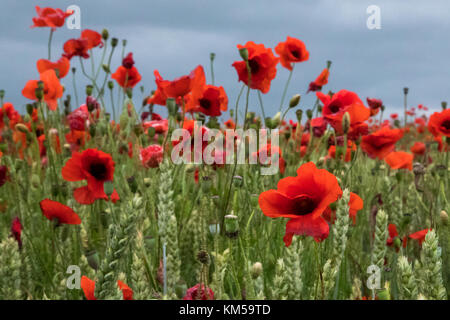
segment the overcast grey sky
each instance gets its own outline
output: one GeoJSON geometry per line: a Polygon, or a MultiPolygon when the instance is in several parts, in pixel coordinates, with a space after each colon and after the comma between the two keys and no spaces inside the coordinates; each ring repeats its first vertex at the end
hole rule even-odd
{"type": "MultiPolygon", "coordinates": [[[[20,111],[28,101],[20,94],[27,80],[39,78],[35,65],[38,59],[47,57],[48,28],[30,29],[36,5],[65,8],[74,3],[81,8],[81,27],[100,31],[106,27],[112,36],[128,40],[127,52],[132,50],[138,68],[143,77],[142,83],[148,92],[155,87],[153,70],[158,69],[164,78],[170,79],[186,74],[199,64],[204,66],[209,80],[209,52],[216,52],[215,71],[216,85],[223,85],[233,106],[240,87],[237,75],[231,64],[240,57],[235,45],[251,40],[273,48],[288,35],[303,40],[310,53],[310,60],[296,66],[288,94],[305,93],[309,82],[313,80],[325,66],[326,60],[333,61],[327,90],[337,91],[343,89],[353,90],[365,101],[366,96],[382,99],[390,112],[398,112],[403,104],[402,87],[410,87],[409,106],[417,106],[420,102],[433,110],[440,110],[440,101],[450,99],[450,78],[449,61],[450,57],[449,24],[450,1],[444,0],[429,1],[411,0],[358,0],[346,1],[318,0],[188,0],[127,0],[32,1],[3,0],[0,15],[0,87],[6,90],[6,101],[12,102],[20,111]],[[369,30],[365,24],[368,17],[366,10],[369,5],[378,5],[381,10],[381,30],[369,30]]],[[[266,113],[273,115],[277,110],[288,72],[279,65],[277,77],[272,83],[271,91],[264,96],[266,113]]],[[[62,54],[62,45],[66,40],[80,36],[80,30],[69,30],[64,26],[54,34],[53,59],[62,54]]],[[[302,99],[302,106],[306,108],[313,104],[315,96],[311,93],[302,99]]],[[[250,109],[259,111],[256,95],[252,95],[250,109]]],[[[63,81],[70,93],[72,87],[70,74],[63,81]]],[[[113,71],[121,63],[117,53],[112,66],[113,71]]],[[[140,103],[141,94],[136,94],[136,103],[140,103]]],[[[78,68],[78,59],[73,59],[74,64],[78,68]]]]}

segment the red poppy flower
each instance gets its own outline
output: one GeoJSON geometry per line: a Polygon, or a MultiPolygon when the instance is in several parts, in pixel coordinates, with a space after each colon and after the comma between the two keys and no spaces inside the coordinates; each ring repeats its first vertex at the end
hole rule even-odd
{"type": "Polygon", "coordinates": [[[252,157],[256,163],[258,158],[261,165],[269,165],[269,167],[272,163],[272,156],[273,152],[278,154],[278,160],[275,164],[276,167],[277,165],[281,174],[284,174],[285,170],[286,164],[285,160],[283,159],[281,149],[277,146],[272,146],[271,143],[267,143],[267,144],[260,148],[257,152],[252,154],[252,157]]]}
{"type": "Polygon", "coordinates": [[[55,30],[57,28],[63,26],[67,17],[73,14],[73,11],[67,11],[65,12],[60,9],[56,9],[48,7],[42,8],[36,6],[35,8],[38,16],[32,18],[33,24],[30,28],[41,27],[50,27],[55,30]]]}
{"type": "Polygon", "coordinates": [[[87,48],[88,50],[94,48],[98,46],[101,48],[103,47],[102,35],[94,30],[86,29],[82,31],[80,39],[86,39],[87,41],[87,48]]]}
{"type": "MultiPolygon", "coordinates": [[[[341,154],[341,160],[343,157],[345,162],[351,162],[352,152],[356,151],[356,146],[352,141],[348,140],[347,148],[344,159],[343,154],[341,154]]],[[[334,145],[330,146],[328,152],[328,156],[334,159],[336,158],[336,147],[337,146],[334,145]]]]}
{"type": "Polygon", "coordinates": [[[186,112],[200,112],[208,116],[220,116],[222,111],[226,111],[228,103],[228,98],[223,87],[221,86],[219,87],[210,85],[206,85],[202,87],[197,89],[193,89],[191,94],[188,99],[186,106],[186,112]]]}
{"type": "Polygon", "coordinates": [[[122,66],[119,66],[115,73],[111,74],[111,78],[116,80],[119,85],[123,88],[133,88],[136,84],[140,82],[142,78],[136,67],[131,67],[133,68],[128,69],[122,66]]]}
{"type": "Polygon", "coordinates": [[[76,181],[87,180],[87,186],[81,187],[74,190],[74,197],[80,204],[92,204],[97,199],[103,199],[108,200],[108,198],[104,191],[104,183],[113,180],[114,170],[114,162],[112,159],[111,155],[108,154],[96,149],[87,149],[81,153],[75,151],[62,169],[62,176],[67,181],[76,181]]]}
{"type": "Polygon", "coordinates": [[[123,296],[123,300],[133,300],[133,290],[129,287],[123,282],[120,279],[119,281],[118,279],[117,284],[119,288],[122,292],[123,296]]]}
{"type": "Polygon", "coordinates": [[[431,229],[426,229],[419,231],[416,232],[410,235],[409,234],[409,238],[413,239],[418,240],[419,244],[419,245],[423,245],[422,244],[425,239],[425,237],[429,231],[433,230],[430,228],[431,229]]]}
{"type": "Polygon", "coordinates": [[[236,126],[233,120],[231,119],[230,119],[226,121],[225,120],[224,124],[227,129],[235,129],[236,126]]]}
{"type": "MultiPolygon", "coordinates": [[[[355,193],[351,192],[350,194],[350,198],[348,203],[349,209],[349,216],[352,220],[354,226],[356,223],[356,216],[358,212],[359,211],[363,209],[364,203],[362,199],[355,193]]],[[[336,212],[329,207],[328,207],[324,212],[322,216],[327,221],[333,224],[336,218],[336,212]]]]}
{"type": "Polygon", "coordinates": [[[271,190],[261,193],[259,197],[259,204],[262,211],[266,216],[273,218],[281,217],[290,218],[286,226],[286,233],[284,239],[286,246],[291,245],[293,234],[302,235],[306,235],[314,237],[316,241],[320,241],[328,237],[329,231],[329,226],[321,216],[327,207],[342,196],[342,191],[335,176],[324,169],[317,169],[314,163],[310,162],[301,166],[297,171],[297,177],[288,177],[281,179],[278,183],[277,190],[271,190]]]}
{"type": "Polygon", "coordinates": [[[38,60],[37,63],[37,69],[39,73],[43,73],[48,70],[53,69],[57,75],[60,79],[65,77],[68,73],[70,69],[70,60],[63,56],[56,62],[51,62],[50,60],[42,59],[38,60]]]}
{"type": "Polygon", "coordinates": [[[340,90],[331,97],[321,92],[316,92],[316,95],[321,101],[324,104],[322,114],[325,119],[338,133],[342,133],[342,120],[345,113],[348,112],[350,116],[350,126],[353,127],[367,120],[370,116],[370,110],[366,108],[356,93],[345,90],[340,90]]]}
{"type": "MultiPolygon", "coordinates": [[[[259,90],[263,93],[267,93],[270,89],[271,82],[276,76],[276,66],[280,58],[276,58],[270,48],[266,48],[263,44],[256,44],[250,40],[244,46],[240,45],[237,46],[239,50],[245,48],[248,50],[248,61],[251,73],[250,88],[259,90]]],[[[245,61],[235,61],[232,65],[236,70],[239,77],[239,81],[243,81],[247,85],[249,85],[248,73],[247,66],[245,61]]]]}
{"type": "Polygon", "coordinates": [[[387,164],[393,169],[407,169],[411,171],[412,171],[412,167],[413,155],[409,153],[401,151],[397,151],[399,152],[392,152],[387,155],[384,159],[387,164]]]}
{"type": "Polygon", "coordinates": [[[5,124],[4,119],[5,115],[8,119],[9,121],[9,127],[13,129],[15,125],[21,121],[21,117],[19,113],[16,111],[12,103],[9,102],[5,102],[2,108],[0,108],[0,130],[4,128],[5,124]]]}
{"type": "Polygon", "coordinates": [[[368,98],[366,99],[370,109],[371,116],[372,116],[376,115],[379,111],[383,104],[382,100],[373,98],[368,98]]]}
{"type": "Polygon", "coordinates": [[[423,155],[425,153],[426,149],[426,145],[424,143],[420,142],[415,142],[413,146],[410,149],[411,152],[415,155],[423,155]]]}
{"type": "MultiPolygon", "coordinates": [[[[44,85],[43,94],[44,92],[44,100],[52,111],[56,110],[58,103],[58,99],[62,97],[63,93],[63,88],[59,80],[56,75],[54,70],[50,69],[40,74],[40,79],[44,85]]],[[[22,91],[22,95],[27,98],[33,100],[37,100],[36,95],[36,90],[38,87],[38,80],[29,80],[22,91]]]]}
{"type": "Polygon", "coordinates": [[[307,50],[305,44],[301,40],[294,38],[288,36],[286,42],[281,42],[275,47],[275,51],[280,57],[280,61],[283,67],[287,68],[289,70],[293,69],[292,63],[296,63],[306,61],[309,59],[309,53],[307,50]]]}
{"type": "Polygon", "coordinates": [[[446,109],[441,112],[436,112],[431,115],[428,124],[428,128],[431,133],[436,137],[440,135],[443,135],[447,137],[450,137],[450,109],[446,109]]]}
{"type": "Polygon", "coordinates": [[[154,144],[149,146],[145,148],[140,148],[139,158],[145,168],[155,168],[160,166],[158,165],[162,162],[163,158],[163,148],[159,145],[154,144]]]}
{"type": "Polygon", "coordinates": [[[396,113],[394,113],[390,115],[391,119],[395,120],[396,119],[398,118],[398,114],[396,113]]]}
{"type": "Polygon", "coordinates": [[[90,57],[88,53],[89,47],[89,40],[85,38],[81,38],[79,39],[70,39],[66,41],[63,47],[64,52],[63,56],[70,60],[72,57],[77,56],[81,57],[85,59],[89,58],[90,57]]]}
{"type": "Polygon", "coordinates": [[[97,300],[94,294],[95,294],[95,281],[88,278],[89,277],[83,276],[82,275],[80,285],[82,289],[87,300],[97,300]]]}
{"type": "Polygon", "coordinates": [[[307,93],[311,91],[313,92],[321,90],[323,86],[327,84],[328,82],[329,73],[329,69],[327,68],[325,68],[314,81],[309,84],[309,87],[307,93]]]}
{"type": "Polygon", "coordinates": [[[143,126],[145,129],[152,128],[150,127],[154,128],[156,133],[163,133],[167,131],[168,129],[168,121],[167,119],[163,119],[161,120],[155,120],[147,121],[143,123],[143,126]]]}
{"type": "Polygon", "coordinates": [[[40,207],[43,214],[48,220],[56,220],[57,224],[72,224],[77,225],[81,223],[81,219],[79,217],[71,208],[56,201],[54,201],[49,199],[45,199],[40,202],[40,207]]]}
{"type": "Polygon", "coordinates": [[[16,216],[12,222],[11,229],[11,233],[14,238],[18,243],[19,249],[23,248],[22,247],[21,233],[22,231],[22,225],[19,218],[17,217],[16,216]]]}
{"type": "Polygon", "coordinates": [[[395,149],[395,144],[401,139],[403,135],[403,131],[400,129],[391,129],[385,125],[384,127],[377,131],[369,135],[363,136],[361,143],[361,148],[372,158],[384,159],[384,157],[395,149]]]}
{"type": "Polygon", "coordinates": [[[187,290],[185,295],[182,300],[214,300],[214,293],[210,288],[206,288],[204,284],[198,284],[188,289],[187,290]]]}
{"type": "Polygon", "coordinates": [[[395,224],[389,224],[388,227],[389,237],[386,242],[387,247],[388,246],[392,246],[394,243],[395,238],[398,237],[399,234],[398,233],[397,228],[395,224]]]}

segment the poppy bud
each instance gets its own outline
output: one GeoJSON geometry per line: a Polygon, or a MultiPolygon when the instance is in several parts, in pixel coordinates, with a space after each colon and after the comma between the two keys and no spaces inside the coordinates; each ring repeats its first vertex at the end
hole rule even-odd
{"type": "Polygon", "coordinates": [[[104,190],[105,194],[109,196],[113,193],[114,189],[114,186],[112,182],[110,181],[106,181],[104,184],[104,190]]]}
{"type": "Polygon", "coordinates": [[[21,123],[19,123],[15,125],[15,129],[23,133],[28,133],[29,131],[27,126],[21,123]]]}
{"type": "Polygon", "coordinates": [[[441,104],[443,110],[445,110],[447,107],[447,102],[446,101],[442,101],[441,104]]]}
{"type": "Polygon", "coordinates": [[[169,115],[175,116],[177,112],[177,106],[175,102],[175,99],[171,98],[167,98],[169,99],[166,99],[166,105],[168,109],[169,113],[169,115]]]}
{"type": "Polygon", "coordinates": [[[89,265],[92,269],[97,270],[99,266],[99,258],[98,253],[94,250],[92,250],[85,253],[85,256],[89,265]]]}
{"type": "Polygon", "coordinates": [[[244,48],[239,49],[239,53],[241,57],[244,61],[248,61],[248,52],[247,48],[244,47],[244,48]]]}
{"type": "Polygon", "coordinates": [[[5,95],[5,91],[6,90],[2,89],[0,91],[0,99],[3,99],[5,95]]]}
{"type": "Polygon", "coordinates": [[[271,129],[273,128],[272,123],[272,121],[270,117],[268,117],[265,119],[265,123],[266,127],[271,129]]]}
{"type": "Polygon", "coordinates": [[[111,41],[111,45],[113,48],[117,46],[118,42],[118,39],[116,38],[112,38],[111,41]]]}
{"type": "Polygon", "coordinates": [[[102,34],[102,39],[106,41],[106,39],[107,41],[109,37],[109,33],[107,29],[103,29],[102,34]]]}
{"type": "Polygon", "coordinates": [[[112,81],[108,81],[108,87],[111,91],[114,87],[114,82],[112,81]]]}
{"type": "Polygon", "coordinates": [[[350,118],[350,114],[347,112],[346,111],[342,119],[342,129],[345,135],[346,134],[347,134],[350,128],[351,119],[350,118]]]}
{"type": "Polygon", "coordinates": [[[38,88],[35,89],[35,94],[36,98],[38,101],[42,101],[44,94],[43,89],[38,87],[38,88]]]}
{"type": "Polygon", "coordinates": [[[254,263],[251,269],[251,274],[253,279],[255,279],[262,275],[263,271],[263,267],[261,263],[259,262],[255,262],[257,263],[254,263]]]}
{"type": "Polygon", "coordinates": [[[289,103],[289,108],[293,108],[297,106],[299,103],[301,99],[301,95],[299,94],[295,94],[291,99],[289,103]]]}
{"type": "Polygon", "coordinates": [[[401,238],[400,240],[397,236],[396,238],[395,236],[394,243],[395,248],[400,248],[402,243],[401,238]]]}
{"type": "Polygon", "coordinates": [[[71,70],[74,75],[76,72],[76,68],[74,67],[72,67],[71,70]]]}
{"type": "Polygon", "coordinates": [[[239,230],[238,221],[238,217],[232,214],[225,216],[225,233],[227,237],[231,238],[235,238],[238,236],[239,230]]]}
{"type": "Polygon", "coordinates": [[[34,110],[34,108],[33,104],[27,104],[26,107],[27,112],[29,115],[33,115],[32,114],[34,110]]]}
{"type": "Polygon", "coordinates": [[[109,74],[110,72],[110,67],[108,65],[104,64],[102,65],[102,69],[103,69],[105,73],[109,74]]]}
{"type": "Polygon", "coordinates": [[[210,53],[210,60],[213,61],[214,61],[215,57],[215,53],[211,52],[213,53],[210,53]]]}
{"type": "Polygon", "coordinates": [[[127,41],[128,40],[124,39],[122,41],[122,46],[125,47],[127,46],[127,41]]]}
{"type": "Polygon", "coordinates": [[[281,121],[281,112],[278,112],[271,120],[273,128],[274,128],[278,127],[281,121]]]}
{"type": "Polygon", "coordinates": [[[311,109],[307,109],[306,112],[307,117],[310,121],[312,119],[313,115],[313,111],[311,109]]]}
{"type": "Polygon", "coordinates": [[[299,124],[300,123],[301,123],[302,120],[303,110],[300,109],[296,111],[296,116],[299,124]]]}
{"type": "Polygon", "coordinates": [[[87,85],[86,88],[86,94],[87,96],[91,96],[93,91],[93,86],[91,85],[87,85]]]}
{"type": "Polygon", "coordinates": [[[447,226],[448,224],[448,215],[446,211],[442,210],[440,213],[440,215],[441,221],[444,226],[447,226]]]}

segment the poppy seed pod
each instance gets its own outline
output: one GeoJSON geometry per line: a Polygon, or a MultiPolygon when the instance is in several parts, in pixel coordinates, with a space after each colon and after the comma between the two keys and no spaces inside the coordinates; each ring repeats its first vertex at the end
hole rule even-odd
{"type": "Polygon", "coordinates": [[[232,238],[237,238],[239,231],[238,221],[238,217],[233,214],[229,214],[231,215],[227,215],[224,217],[225,221],[225,233],[227,237],[232,238]]]}
{"type": "Polygon", "coordinates": [[[210,60],[213,61],[214,61],[216,54],[212,52],[210,54],[210,60]]]}
{"type": "Polygon", "coordinates": [[[409,91],[409,88],[408,87],[404,87],[403,90],[404,94],[407,95],[409,91]]]}
{"type": "Polygon", "coordinates": [[[5,90],[1,89],[0,92],[0,99],[3,99],[5,95],[5,90]]]}
{"type": "Polygon", "coordinates": [[[312,119],[313,115],[313,111],[311,109],[307,109],[306,112],[307,117],[310,121],[312,119]]]}
{"type": "Polygon", "coordinates": [[[241,57],[244,61],[248,61],[248,52],[247,48],[244,47],[244,48],[239,49],[239,53],[241,57]]]}
{"type": "Polygon", "coordinates": [[[203,264],[208,265],[210,262],[210,258],[208,252],[205,250],[200,250],[197,254],[197,260],[201,262],[203,264]]]}
{"type": "Polygon", "coordinates": [[[87,96],[91,96],[93,91],[93,86],[91,85],[87,85],[86,88],[86,94],[87,96]]]}
{"type": "Polygon", "coordinates": [[[253,279],[255,279],[262,275],[263,271],[263,267],[261,263],[259,262],[255,262],[257,263],[254,263],[251,269],[251,274],[253,279]]]}
{"type": "Polygon", "coordinates": [[[107,41],[109,37],[109,33],[107,29],[103,29],[102,34],[102,39],[106,41],[106,39],[107,41]]]}
{"type": "Polygon", "coordinates": [[[442,101],[441,104],[442,109],[445,110],[447,107],[447,102],[446,101],[442,101]]]}
{"type": "Polygon", "coordinates": [[[302,120],[303,110],[300,109],[296,111],[296,116],[299,124],[300,123],[301,123],[302,120]]]}
{"type": "Polygon", "coordinates": [[[289,108],[293,108],[297,106],[299,103],[301,99],[301,95],[299,94],[295,94],[291,99],[289,103],[289,108]]]}
{"type": "Polygon", "coordinates": [[[106,181],[104,184],[104,190],[105,194],[109,196],[113,193],[114,189],[114,186],[112,182],[110,181],[106,181]]]}
{"type": "Polygon", "coordinates": [[[328,60],[327,63],[327,69],[330,69],[332,62],[333,61],[328,60]]]}
{"type": "Polygon", "coordinates": [[[112,90],[114,87],[114,82],[112,81],[108,81],[108,85],[107,83],[109,89],[112,90]]]}
{"type": "Polygon", "coordinates": [[[35,89],[35,94],[36,98],[38,101],[42,101],[44,94],[43,89],[38,87],[38,88],[35,89]]]}
{"type": "Polygon", "coordinates": [[[233,182],[234,186],[239,187],[241,187],[243,184],[243,178],[240,176],[237,175],[233,177],[233,182]]]}
{"type": "Polygon", "coordinates": [[[112,38],[111,41],[111,45],[113,48],[117,46],[118,42],[118,39],[116,38],[112,38]]]}

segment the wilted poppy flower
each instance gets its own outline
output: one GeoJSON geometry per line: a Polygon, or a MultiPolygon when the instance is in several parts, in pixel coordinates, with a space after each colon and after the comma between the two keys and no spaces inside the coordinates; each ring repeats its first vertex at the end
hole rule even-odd
{"type": "Polygon", "coordinates": [[[133,300],[133,291],[130,287],[120,280],[119,281],[118,279],[117,284],[119,288],[122,292],[123,296],[123,300],[133,300]]]}
{"type": "MultiPolygon", "coordinates": [[[[43,99],[47,104],[51,110],[56,110],[58,103],[58,99],[62,97],[63,93],[63,88],[59,80],[56,75],[54,70],[50,69],[40,74],[40,80],[44,83],[43,94],[43,99]]],[[[33,100],[38,100],[36,96],[36,89],[38,89],[38,80],[29,80],[22,91],[22,95],[27,98],[33,100]]]]}
{"type": "Polygon", "coordinates": [[[313,92],[321,90],[323,86],[327,84],[328,82],[329,73],[329,69],[327,68],[325,68],[314,81],[309,84],[309,87],[307,93],[311,91],[313,92]]]}
{"type": "MultiPolygon", "coordinates": [[[[248,61],[251,73],[250,84],[250,88],[259,90],[263,93],[267,93],[270,89],[271,82],[276,76],[276,66],[278,63],[279,59],[275,57],[271,49],[266,47],[262,44],[256,44],[252,41],[248,41],[244,46],[240,45],[237,46],[239,50],[246,48],[248,52],[248,61]]],[[[239,81],[243,81],[247,85],[249,85],[248,73],[247,66],[245,61],[235,61],[232,65],[236,70],[239,77],[239,81]]]]}
{"type": "Polygon", "coordinates": [[[384,159],[387,164],[393,169],[407,169],[411,171],[412,167],[413,155],[409,153],[401,151],[397,151],[399,152],[392,152],[387,155],[384,159]]]}
{"type": "Polygon", "coordinates": [[[32,18],[33,24],[30,28],[41,27],[50,27],[55,30],[55,29],[64,25],[65,19],[73,13],[73,11],[69,10],[65,12],[58,8],[56,9],[48,7],[42,8],[36,6],[35,8],[38,16],[32,18]]]}
{"type": "Polygon", "coordinates": [[[15,217],[12,222],[11,227],[11,233],[14,238],[18,243],[19,249],[23,248],[22,247],[21,233],[22,231],[22,225],[19,218],[17,217],[15,217]]]}
{"type": "Polygon", "coordinates": [[[372,116],[376,115],[379,111],[383,104],[382,100],[373,98],[368,98],[366,99],[370,109],[371,116],[372,116]]]}
{"type": "Polygon", "coordinates": [[[324,104],[322,112],[324,118],[338,133],[342,133],[342,120],[345,113],[348,112],[350,119],[350,128],[367,120],[370,116],[370,110],[366,108],[356,93],[345,90],[340,90],[331,97],[321,92],[316,92],[316,95],[321,101],[324,104]]]}
{"type": "Polygon", "coordinates": [[[83,291],[85,296],[87,300],[97,300],[94,294],[95,294],[95,281],[88,278],[89,277],[83,276],[81,278],[80,286],[83,291]]]}
{"type": "Polygon", "coordinates": [[[428,124],[428,128],[431,133],[436,137],[440,135],[447,136],[445,137],[450,137],[450,109],[446,109],[441,112],[436,112],[431,115],[428,124]]]}
{"type": "Polygon", "coordinates": [[[309,59],[309,53],[306,48],[305,44],[301,40],[288,36],[286,42],[281,42],[275,47],[275,51],[280,57],[280,61],[283,67],[287,68],[289,70],[293,69],[292,63],[296,63],[306,61],[309,59]]]}
{"type": "Polygon", "coordinates": [[[57,75],[60,79],[65,77],[68,73],[70,69],[70,60],[63,56],[56,62],[51,62],[50,60],[42,59],[38,60],[37,63],[37,69],[39,73],[43,73],[46,71],[51,69],[54,70],[57,75]]]}
{"type": "Polygon", "coordinates": [[[182,300],[214,300],[214,293],[210,288],[206,288],[204,284],[198,284],[188,289],[187,290],[185,295],[182,300]]]}
{"type": "Polygon", "coordinates": [[[413,146],[410,149],[411,152],[415,155],[423,155],[425,153],[426,149],[426,145],[422,142],[415,142],[413,146]]]}
{"type": "Polygon", "coordinates": [[[94,48],[98,46],[101,48],[103,47],[102,35],[94,30],[86,29],[82,31],[80,39],[86,39],[87,41],[87,48],[88,50],[94,48]]]}
{"type": "Polygon", "coordinates": [[[67,181],[76,181],[87,180],[87,186],[81,187],[74,190],[74,197],[80,204],[92,204],[97,199],[102,199],[109,200],[104,190],[104,183],[113,180],[114,170],[114,162],[112,159],[111,155],[108,154],[96,149],[87,149],[81,153],[75,151],[62,169],[62,176],[67,181]]]}
{"type": "Polygon", "coordinates": [[[409,238],[413,239],[418,240],[420,246],[423,242],[424,241],[426,236],[428,232],[432,230],[433,229],[423,229],[425,230],[418,231],[410,235],[409,234],[409,238]]]}
{"type": "Polygon", "coordinates": [[[119,66],[115,73],[111,74],[111,78],[116,80],[119,85],[123,88],[133,88],[136,84],[140,82],[142,78],[136,67],[131,67],[133,68],[128,69],[123,66],[119,66]]]}
{"type": "Polygon", "coordinates": [[[395,149],[395,144],[401,139],[403,135],[403,131],[400,129],[391,129],[386,126],[379,130],[369,135],[363,136],[361,143],[361,148],[372,158],[384,159],[384,157],[395,149]]]}
{"type": "Polygon", "coordinates": [[[81,57],[85,59],[89,58],[90,57],[88,53],[89,47],[89,43],[88,39],[84,38],[79,38],[81,39],[70,39],[66,41],[63,47],[64,52],[63,56],[70,60],[72,57],[77,56],[81,57]]]}
{"type": "Polygon", "coordinates": [[[145,148],[140,148],[139,158],[145,168],[155,168],[160,166],[158,165],[162,162],[163,158],[163,148],[159,145],[154,144],[149,146],[145,148]]]}
{"type": "Polygon", "coordinates": [[[130,52],[122,61],[122,66],[126,68],[126,69],[130,69],[134,66],[135,62],[133,58],[133,54],[130,52]]]}
{"type": "Polygon", "coordinates": [[[40,207],[43,214],[47,219],[51,221],[56,220],[57,225],[62,224],[72,224],[77,225],[81,223],[81,220],[77,214],[68,206],[64,205],[59,202],[48,199],[45,199],[40,202],[40,207]]]}
{"type": "Polygon", "coordinates": [[[287,177],[280,180],[277,186],[277,190],[271,190],[261,193],[259,197],[259,204],[262,211],[267,217],[276,218],[281,217],[290,218],[286,226],[286,233],[284,239],[286,246],[291,245],[293,234],[313,236],[316,241],[321,241],[329,236],[329,227],[327,223],[321,216],[327,207],[342,196],[342,191],[335,176],[324,169],[317,169],[314,163],[310,162],[301,166],[297,171],[297,177],[287,177]]]}

